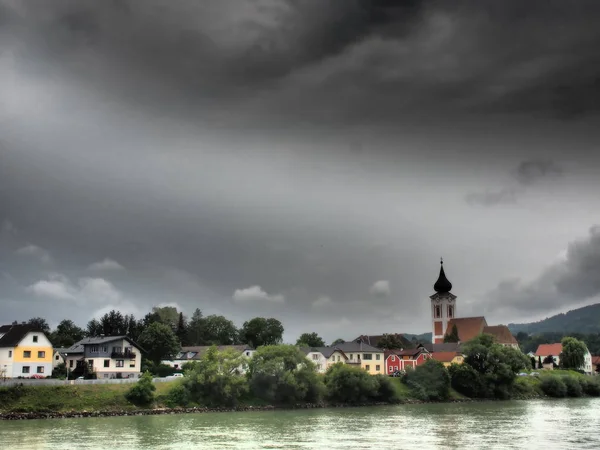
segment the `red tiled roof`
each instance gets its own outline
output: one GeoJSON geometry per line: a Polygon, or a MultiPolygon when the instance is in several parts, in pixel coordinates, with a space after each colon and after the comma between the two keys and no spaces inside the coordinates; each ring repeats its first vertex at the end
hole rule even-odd
{"type": "Polygon", "coordinates": [[[484,328],[488,325],[483,315],[479,317],[454,318],[449,321],[447,327],[446,334],[450,334],[454,325],[458,326],[457,327],[460,342],[466,342],[474,338],[483,333],[484,328]]]}
{"type": "Polygon", "coordinates": [[[543,357],[551,355],[554,356],[559,356],[562,351],[562,343],[555,343],[553,344],[540,344],[535,354],[537,356],[541,356],[543,357]]]}
{"type": "Polygon", "coordinates": [[[503,344],[518,344],[518,342],[515,338],[510,331],[507,326],[503,325],[497,325],[495,326],[485,326],[483,332],[483,333],[493,335],[498,343],[503,344]]]}
{"type": "Polygon", "coordinates": [[[592,364],[595,365],[600,365],[600,356],[592,356],[592,364]]]}
{"type": "Polygon", "coordinates": [[[460,354],[461,353],[455,352],[437,352],[431,354],[433,359],[434,359],[441,362],[451,362],[456,356],[460,354]]]}

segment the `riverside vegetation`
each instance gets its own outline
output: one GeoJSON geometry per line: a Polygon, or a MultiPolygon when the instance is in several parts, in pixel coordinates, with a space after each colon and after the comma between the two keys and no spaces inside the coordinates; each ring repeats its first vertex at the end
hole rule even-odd
{"type": "Polygon", "coordinates": [[[496,344],[491,336],[482,335],[465,345],[465,363],[447,368],[435,360],[430,360],[398,379],[380,375],[372,376],[359,368],[339,363],[330,367],[324,375],[317,373],[315,365],[294,345],[276,345],[260,347],[250,361],[233,350],[218,351],[216,347],[211,348],[202,359],[185,365],[183,379],[168,383],[153,384],[150,373],[145,373],[136,385],[39,386],[0,388],[0,412],[34,412],[99,411],[127,413],[138,410],[157,408],[213,408],[244,409],[250,407],[281,407],[363,405],[369,404],[487,399],[600,396],[600,377],[587,376],[572,370],[539,371],[538,376],[518,376],[522,371],[531,370],[531,361],[518,350],[496,344]]]}

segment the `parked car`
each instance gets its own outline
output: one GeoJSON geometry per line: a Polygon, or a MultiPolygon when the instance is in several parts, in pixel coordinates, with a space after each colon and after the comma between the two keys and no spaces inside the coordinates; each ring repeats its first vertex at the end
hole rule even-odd
{"type": "Polygon", "coordinates": [[[175,373],[166,377],[167,378],[179,378],[183,377],[183,374],[181,373],[175,373]]]}

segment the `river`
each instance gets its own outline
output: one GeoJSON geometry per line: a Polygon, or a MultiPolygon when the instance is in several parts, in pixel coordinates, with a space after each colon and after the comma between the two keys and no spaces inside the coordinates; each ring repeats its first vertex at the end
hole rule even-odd
{"type": "Polygon", "coordinates": [[[565,400],[548,400],[385,406],[381,407],[282,411],[197,414],[19,421],[0,422],[0,448],[5,449],[112,449],[116,450],[141,449],[384,449],[451,449],[455,448],[516,449],[600,449],[600,399],[569,399],[565,400]]]}

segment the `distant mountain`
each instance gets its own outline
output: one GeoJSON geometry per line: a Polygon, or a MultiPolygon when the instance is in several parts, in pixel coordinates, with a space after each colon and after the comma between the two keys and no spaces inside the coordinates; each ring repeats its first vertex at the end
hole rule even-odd
{"type": "Polygon", "coordinates": [[[405,338],[411,341],[412,341],[414,337],[418,342],[425,343],[431,343],[432,338],[432,334],[430,331],[429,333],[417,334],[419,335],[413,334],[403,333],[403,334],[405,338]]]}
{"type": "Polygon", "coordinates": [[[600,304],[595,304],[570,311],[564,314],[559,314],[537,322],[516,324],[511,323],[508,326],[511,332],[515,335],[520,332],[524,332],[530,334],[534,334],[548,332],[575,333],[600,333],[600,304]]]}

